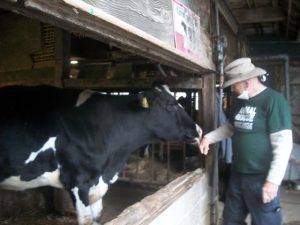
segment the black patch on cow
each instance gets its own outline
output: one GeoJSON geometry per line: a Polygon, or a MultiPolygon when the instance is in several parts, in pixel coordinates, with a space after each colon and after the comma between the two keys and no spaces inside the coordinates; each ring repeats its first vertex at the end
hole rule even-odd
{"type": "Polygon", "coordinates": [[[89,205],[88,190],[90,189],[80,189],[78,195],[79,193],[79,196],[84,205],[87,206],[89,205]]]}
{"type": "Polygon", "coordinates": [[[49,149],[45,151],[38,154],[34,161],[31,162],[27,164],[22,168],[21,173],[21,180],[24,181],[29,181],[34,179],[40,176],[44,173],[47,172],[52,172],[56,170],[57,168],[57,162],[55,158],[55,154],[52,149],[49,149]]]}

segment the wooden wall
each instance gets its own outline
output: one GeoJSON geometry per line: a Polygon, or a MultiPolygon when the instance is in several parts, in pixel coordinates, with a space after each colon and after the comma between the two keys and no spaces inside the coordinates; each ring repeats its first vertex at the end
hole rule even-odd
{"type": "Polygon", "coordinates": [[[125,0],[121,1],[117,0],[84,0],[84,2],[101,9],[107,13],[116,17],[127,23],[132,25],[156,37],[169,45],[174,46],[173,16],[172,11],[172,1],[154,0],[143,1],[125,0]]]}
{"type": "Polygon", "coordinates": [[[293,132],[294,142],[300,144],[300,94],[300,75],[299,77],[300,71],[300,61],[292,61],[290,64],[290,102],[292,110],[293,124],[293,132]]]}
{"type": "Polygon", "coordinates": [[[53,84],[54,72],[54,50],[51,46],[54,48],[54,42],[50,47],[48,41],[51,34],[54,36],[54,32],[48,31],[43,31],[43,26],[39,21],[24,17],[17,14],[9,13],[5,13],[0,16],[0,86],[3,86],[18,83],[26,83],[37,84],[42,83],[53,84]]]}

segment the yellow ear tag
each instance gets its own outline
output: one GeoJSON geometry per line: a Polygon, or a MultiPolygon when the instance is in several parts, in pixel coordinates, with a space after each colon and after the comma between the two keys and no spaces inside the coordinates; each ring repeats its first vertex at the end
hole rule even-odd
{"type": "Polygon", "coordinates": [[[142,102],[142,107],[145,108],[149,108],[149,104],[147,98],[145,97],[143,97],[142,102]]]}

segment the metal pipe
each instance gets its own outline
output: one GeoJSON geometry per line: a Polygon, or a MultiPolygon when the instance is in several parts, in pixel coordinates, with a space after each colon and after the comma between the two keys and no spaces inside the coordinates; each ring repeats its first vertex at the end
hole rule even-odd
{"type": "MultiPolygon", "coordinates": [[[[212,179],[211,202],[211,216],[210,214],[211,225],[216,225],[218,222],[218,213],[217,209],[218,193],[218,178],[219,170],[218,166],[219,144],[216,144],[215,147],[213,154],[213,158],[212,179]]],[[[220,33],[219,14],[218,2],[217,0],[213,3],[215,3],[215,15],[216,31],[217,41],[216,46],[217,54],[217,71],[219,75],[220,87],[222,86],[224,78],[223,61],[224,61],[223,54],[223,45],[220,37],[220,33]]],[[[219,126],[219,119],[222,108],[222,102],[221,100],[218,109],[217,118],[218,124],[214,124],[219,126]]],[[[223,90],[221,87],[219,90],[219,95],[223,97],[223,90]]]]}

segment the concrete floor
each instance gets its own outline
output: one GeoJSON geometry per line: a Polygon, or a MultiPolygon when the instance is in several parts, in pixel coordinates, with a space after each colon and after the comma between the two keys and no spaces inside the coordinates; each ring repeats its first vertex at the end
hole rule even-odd
{"type": "Polygon", "coordinates": [[[135,184],[132,184],[124,182],[117,182],[116,184],[112,185],[106,195],[104,196],[103,201],[103,213],[101,218],[101,222],[104,223],[109,221],[113,219],[119,215],[123,210],[137,202],[142,200],[145,197],[152,194],[156,191],[157,191],[157,188],[151,187],[143,187],[139,185],[135,184]]]}
{"type": "MultiPolygon", "coordinates": [[[[300,225],[300,191],[298,190],[288,190],[282,187],[280,193],[281,191],[281,204],[282,208],[283,220],[284,225],[300,225]]],[[[220,202],[219,207],[219,215],[222,216],[223,208],[223,203],[220,202]]],[[[251,224],[250,219],[248,216],[247,221],[249,225],[251,224]]],[[[222,220],[220,217],[220,223],[220,225],[222,220]]]]}
{"type": "Polygon", "coordinates": [[[281,191],[281,199],[283,214],[283,218],[284,224],[293,225],[300,225],[300,191],[293,190],[289,190],[282,188],[281,191]]]}

